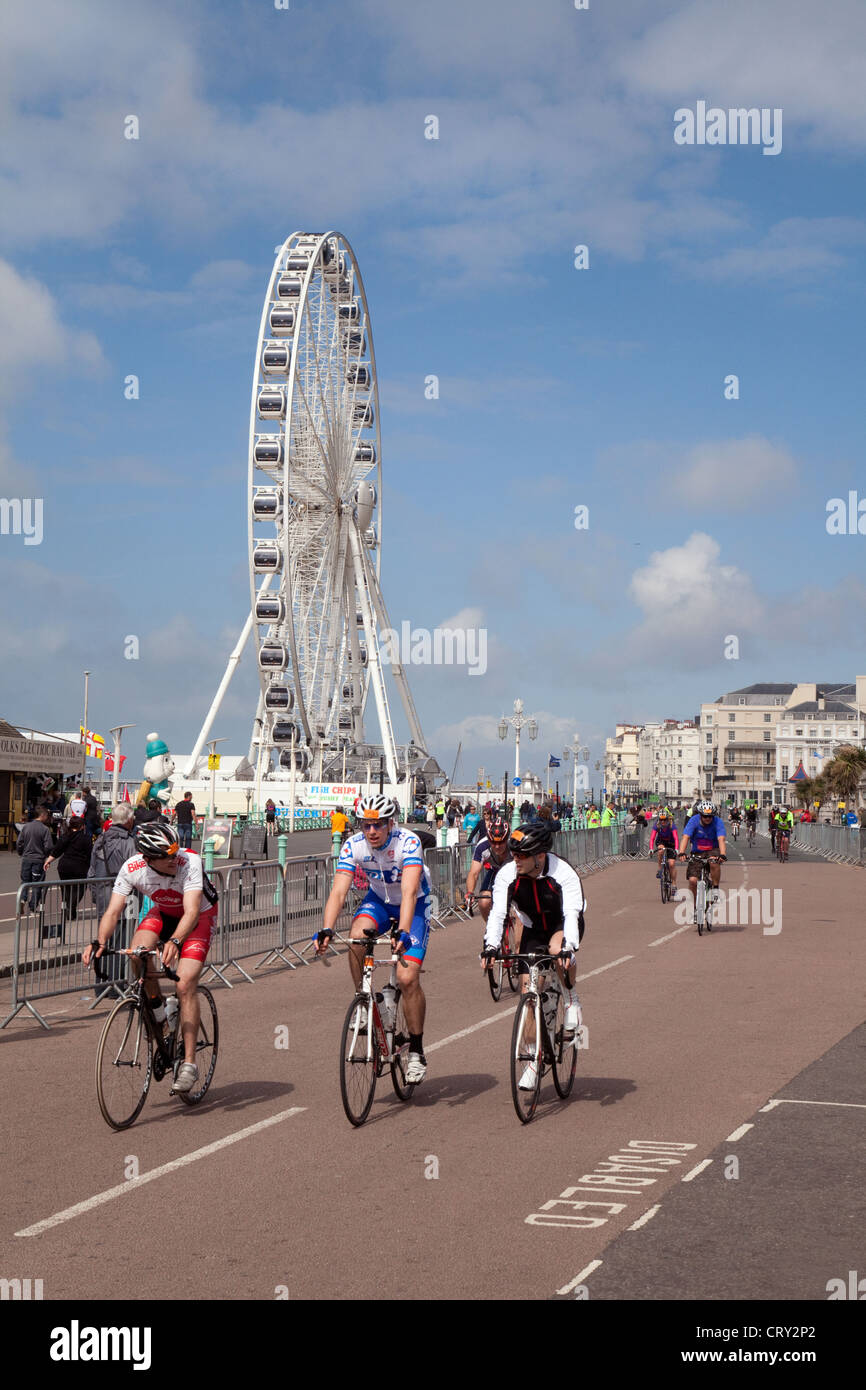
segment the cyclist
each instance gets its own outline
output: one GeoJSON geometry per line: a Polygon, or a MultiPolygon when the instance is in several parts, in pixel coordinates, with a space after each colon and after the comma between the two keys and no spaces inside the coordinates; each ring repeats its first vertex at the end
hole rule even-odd
{"type": "Polygon", "coordinates": [[[771,843],[771,852],[775,854],[776,846],[777,817],[779,809],[774,802],[768,813],[768,827],[771,843]]]}
{"type": "Polygon", "coordinates": [[[379,936],[388,931],[399,932],[404,946],[397,947],[404,959],[398,976],[410,1038],[406,1080],[411,1083],[423,1082],[427,1065],[422,1046],[426,1001],[419,980],[429,934],[430,897],[431,885],[417,835],[393,824],[399,808],[389,796],[375,794],[362,797],[357,812],[361,830],[343,843],[331,892],[325,906],[322,931],[318,933],[317,954],[325,954],[358,867],[367,875],[368,890],[354,915],[350,936],[355,945],[349,949],[349,963],[356,989],[361,983],[365,942],[364,929],[375,925],[379,936]]]}
{"type": "Polygon", "coordinates": [[[782,835],[786,835],[790,844],[790,839],[793,833],[794,819],[790,808],[784,807],[780,807],[777,813],[776,820],[776,825],[777,833],[780,839],[782,835]]]}
{"type": "Polygon", "coordinates": [[[679,838],[670,809],[666,806],[659,811],[651,833],[649,852],[651,856],[657,846],[658,877],[660,877],[663,857],[667,858],[671,881],[671,896],[675,901],[677,896],[677,864],[676,857],[679,846],[679,838]]]}
{"type": "MultiPolygon", "coordinates": [[[[580,878],[571,865],[551,853],[552,834],[546,822],[519,825],[512,833],[508,845],[513,859],[497,873],[494,884],[492,908],[488,919],[482,959],[483,968],[489,969],[501,943],[507,914],[514,909],[523,924],[521,949],[528,953],[547,951],[556,955],[564,946],[576,954],[583,935],[585,901],[580,878]]],[[[582,1019],[579,1000],[575,989],[576,961],[573,954],[570,964],[557,960],[556,968],[563,986],[566,1001],[565,1030],[573,1035],[581,1025],[582,1019]]],[[[535,1062],[528,1064],[518,1084],[521,1089],[534,1089],[536,1082],[535,1062]]],[[[528,987],[529,964],[520,960],[521,993],[528,987]]]]}
{"type": "MultiPolygon", "coordinates": [[[[81,956],[85,965],[89,965],[93,955],[100,958],[119,922],[127,899],[133,891],[150,898],[152,904],[133,936],[131,947],[152,950],[162,944],[162,962],[180,976],[177,986],[185,1059],[174,1082],[174,1091],[189,1092],[199,1077],[195,1059],[200,1017],[197,987],[217,918],[217,893],[204,873],[200,856],[188,850],[180,850],[176,831],[164,820],[140,823],[134,834],[138,854],[125,862],[117,875],[108,905],[99,923],[97,949],[88,944],[81,956]]],[[[153,958],[148,958],[145,987],[153,1005],[160,1006],[161,994],[153,958]]]]}
{"type": "Polygon", "coordinates": [[[731,809],[729,817],[733,828],[733,838],[735,841],[738,839],[740,827],[742,820],[742,811],[736,806],[731,809]]]}
{"type": "MultiPolygon", "coordinates": [[[[685,826],[679,858],[686,860],[690,844],[694,843],[694,852],[687,865],[687,877],[695,907],[697,884],[702,865],[697,855],[709,853],[719,856],[723,863],[726,859],[726,843],[724,822],[716,815],[713,803],[704,799],[697,805],[697,814],[692,816],[685,826]]],[[[713,889],[718,889],[721,875],[721,863],[710,863],[710,876],[713,889]]]]}
{"type": "Polygon", "coordinates": [[[496,818],[489,823],[486,837],[480,840],[476,846],[467,878],[466,889],[466,899],[475,894],[479,878],[481,878],[479,907],[485,924],[488,918],[492,901],[491,887],[499,870],[512,859],[508,845],[510,830],[503,818],[496,818]]]}
{"type": "Polygon", "coordinates": [[[749,803],[745,809],[745,819],[747,830],[753,834],[756,832],[757,822],[757,807],[755,803],[749,803]]]}

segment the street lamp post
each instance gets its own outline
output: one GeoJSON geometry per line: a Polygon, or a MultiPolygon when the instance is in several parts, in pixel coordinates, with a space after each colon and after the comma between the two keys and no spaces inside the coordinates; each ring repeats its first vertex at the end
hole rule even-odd
{"type": "Polygon", "coordinates": [[[114,765],[113,769],[111,803],[113,807],[118,802],[120,769],[120,748],[122,731],[136,725],[124,725],[114,727],[110,731],[113,736],[114,747],[113,752],[114,765]]]}
{"type": "Polygon", "coordinates": [[[215,747],[218,742],[227,741],[227,738],[209,739],[208,744],[210,750],[211,778],[210,816],[212,820],[216,815],[215,807],[215,784],[216,780],[215,747]]]}
{"type": "Polygon", "coordinates": [[[88,719],[89,671],[84,671],[85,682],[84,705],[84,730],[82,740],[82,757],[81,786],[83,790],[86,779],[86,764],[88,732],[88,719]]]}
{"type": "MultiPolygon", "coordinates": [[[[506,738],[509,726],[513,727],[515,731],[515,769],[514,778],[515,782],[519,782],[520,774],[520,731],[525,725],[531,740],[536,740],[538,733],[538,724],[534,718],[525,717],[523,713],[523,702],[520,698],[514,701],[514,714],[510,716],[502,716],[498,725],[498,733],[501,740],[506,738]]],[[[519,824],[519,815],[517,809],[517,795],[519,785],[515,789],[513,825],[519,824]]]]}

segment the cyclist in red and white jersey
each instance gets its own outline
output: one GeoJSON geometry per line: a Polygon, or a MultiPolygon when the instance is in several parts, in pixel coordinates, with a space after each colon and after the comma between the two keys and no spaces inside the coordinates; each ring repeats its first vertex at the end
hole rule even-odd
{"type": "MultiPolygon", "coordinates": [[[[217,918],[216,893],[204,875],[200,855],[179,848],[177,833],[165,821],[140,823],[134,835],[139,854],[126,861],[118,873],[107,908],[99,924],[97,950],[88,945],[81,958],[88,966],[93,955],[100,958],[118,924],[129,894],[135,890],[150,899],[152,904],[133,936],[131,947],[152,950],[162,943],[162,962],[180,976],[177,987],[185,1057],[174,1083],[174,1091],[189,1092],[199,1077],[195,1060],[200,1014],[197,987],[217,918]]],[[[160,1003],[160,989],[152,958],[148,958],[146,988],[153,1003],[160,1003]]]]}

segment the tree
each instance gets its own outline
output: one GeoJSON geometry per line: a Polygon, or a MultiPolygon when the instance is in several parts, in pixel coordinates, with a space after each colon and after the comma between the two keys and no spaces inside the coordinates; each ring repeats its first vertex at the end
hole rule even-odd
{"type": "Polygon", "coordinates": [[[794,785],[794,794],[798,800],[805,806],[811,806],[812,802],[817,799],[815,792],[815,779],[807,777],[794,785]]]}
{"type": "Polygon", "coordinates": [[[859,790],[861,781],[866,773],[866,750],[850,745],[840,745],[825,772],[826,777],[832,791],[839,799],[843,799],[848,802],[855,797],[858,809],[860,804],[859,790]]]}

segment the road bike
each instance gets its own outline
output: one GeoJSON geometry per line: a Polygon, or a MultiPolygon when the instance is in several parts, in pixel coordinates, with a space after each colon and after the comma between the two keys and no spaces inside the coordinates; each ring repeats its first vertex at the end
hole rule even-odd
{"type": "Polygon", "coordinates": [[[731,820],[732,838],[735,842],[739,839],[740,823],[738,820],[731,820]]]}
{"type": "Polygon", "coordinates": [[[747,844],[749,848],[753,848],[756,842],[756,829],[755,824],[751,822],[747,822],[747,844]]]}
{"type": "MultiPolygon", "coordinates": [[[[497,1002],[501,999],[503,978],[507,978],[511,990],[517,993],[519,986],[518,961],[512,954],[516,938],[515,934],[520,924],[510,913],[505,923],[501,945],[501,958],[496,960],[490,970],[486,971],[491,997],[497,1002]]],[[[466,896],[467,908],[470,918],[474,916],[474,903],[484,898],[490,899],[492,894],[488,893],[466,896]]]]}
{"type": "MultiPolygon", "coordinates": [[[[667,852],[662,857],[661,864],[657,874],[659,881],[662,904],[668,903],[671,899],[673,891],[667,852]]],[[[657,849],[653,849],[650,853],[651,857],[655,858],[657,853],[657,849]]]]}
{"type": "Polygon", "coordinates": [[[581,1030],[568,1031],[565,1027],[566,1002],[559,976],[553,967],[556,960],[571,961],[572,951],[563,950],[555,955],[544,953],[519,953],[515,959],[530,963],[529,984],[518,1003],[512,1031],[510,1058],[512,1098],[519,1119],[526,1125],[532,1120],[539,1100],[543,1075],[548,1069],[552,1070],[555,1089],[560,1099],[566,1099],[573,1088],[581,1030]],[[532,1084],[521,1088],[520,1083],[527,1075],[532,1084]]]}
{"type": "Polygon", "coordinates": [[[374,969],[389,962],[375,959],[374,950],[378,933],[376,927],[363,929],[366,946],[360,986],[347,1011],[342,1031],[340,1049],[340,1082],[343,1107],[351,1124],[357,1127],[365,1123],[372,1105],[377,1081],[387,1065],[390,1069],[393,1088],[400,1101],[408,1102],[416,1086],[406,1080],[409,1052],[409,1030],[406,1023],[401,992],[397,980],[397,968],[403,957],[395,951],[395,933],[391,933],[391,973],[384,991],[374,992],[372,986],[374,969]]]}
{"type": "Polygon", "coordinates": [[[710,874],[710,863],[721,863],[721,856],[708,854],[694,854],[689,857],[701,861],[701,868],[696,888],[695,903],[695,916],[698,934],[702,935],[705,927],[708,933],[711,931],[715,905],[719,890],[713,886],[710,874]]]}
{"type": "MultiPolygon", "coordinates": [[[[145,1102],[152,1079],[161,1080],[170,1072],[173,1083],[185,1059],[180,1010],[178,1006],[175,1024],[168,1028],[154,1017],[154,1007],[144,986],[144,958],[152,956],[161,961],[161,952],[137,947],[133,950],[106,950],[92,962],[100,979],[99,963],[107,956],[123,955],[142,960],[142,973],[131,985],[106,1018],[97,1049],[96,1062],[96,1085],[98,1102],[104,1119],[115,1130],[125,1129],[135,1121],[145,1102]]],[[[198,1104],[209,1089],[216,1065],[219,1045],[219,1026],[216,1006],[209,989],[198,984],[201,1017],[196,1047],[196,1063],[199,1069],[199,1080],[189,1092],[170,1090],[188,1106],[198,1104]]],[[[176,982],[179,976],[163,965],[164,976],[176,982]]]]}
{"type": "Polygon", "coordinates": [[[780,827],[777,832],[776,839],[776,853],[780,862],[784,863],[788,861],[789,848],[790,844],[790,833],[788,829],[780,827]]]}

